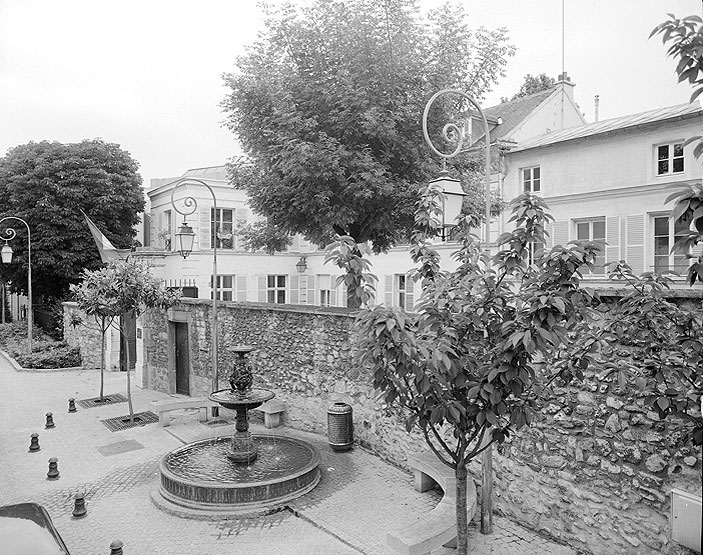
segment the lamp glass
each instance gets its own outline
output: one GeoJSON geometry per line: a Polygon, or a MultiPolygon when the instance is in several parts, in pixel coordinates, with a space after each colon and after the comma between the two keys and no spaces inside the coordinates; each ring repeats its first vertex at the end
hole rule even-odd
{"type": "Polygon", "coordinates": [[[13,254],[13,251],[11,247],[6,243],[2,248],[0,251],[0,255],[3,263],[7,264],[11,262],[13,254]]]}
{"type": "Polygon", "coordinates": [[[183,222],[175,235],[177,247],[178,251],[185,260],[192,251],[195,235],[191,226],[190,226],[185,222],[183,222]]]}
{"type": "Polygon", "coordinates": [[[442,204],[443,216],[443,227],[455,227],[457,219],[461,213],[464,198],[466,195],[459,180],[451,178],[446,175],[442,175],[438,178],[431,181],[431,184],[436,184],[440,186],[444,195],[444,199],[442,204]]]}
{"type": "Polygon", "coordinates": [[[307,269],[306,259],[305,257],[301,257],[299,261],[296,264],[296,268],[299,274],[300,273],[304,273],[307,269]]]}

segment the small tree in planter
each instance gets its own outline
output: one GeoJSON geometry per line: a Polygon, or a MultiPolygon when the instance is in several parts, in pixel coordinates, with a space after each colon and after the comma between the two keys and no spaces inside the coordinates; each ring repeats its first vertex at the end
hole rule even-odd
{"type": "Polygon", "coordinates": [[[114,261],[105,268],[91,272],[84,272],[84,280],[95,285],[85,287],[92,290],[84,297],[86,304],[91,304],[91,312],[101,318],[103,313],[106,319],[111,318],[112,323],[118,321],[126,355],[127,379],[127,391],[130,421],[134,414],[132,405],[129,351],[127,343],[129,334],[134,331],[131,327],[138,317],[146,309],[158,308],[167,309],[178,303],[180,299],[180,291],[165,289],[160,281],[151,274],[145,264],[127,259],[123,261],[114,261]],[[121,316],[130,316],[131,318],[117,318],[121,316]]]}
{"type": "Polygon", "coordinates": [[[583,319],[583,309],[590,296],[579,290],[579,268],[593,264],[598,247],[593,244],[575,245],[567,249],[559,246],[538,256],[534,249],[544,244],[544,225],[550,218],[541,199],[524,194],[514,201],[512,221],[517,225],[515,230],[500,237],[498,243],[503,249],[494,257],[492,268],[486,254],[481,253],[465,225],[459,231],[460,250],[455,254],[460,266],[451,273],[440,271],[439,259],[429,240],[438,231],[439,191],[428,187],[418,207],[412,255],[421,264],[417,275],[423,279],[423,293],[415,315],[384,306],[362,311],[358,318],[359,329],[358,359],[372,368],[375,388],[380,390],[389,405],[394,403],[405,410],[407,430],[419,427],[428,445],[441,461],[456,471],[458,554],[467,554],[467,465],[494,442],[501,443],[510,433],[532,422],[543,377],[537,369],[539,363],[553,358],[571,330],[583,319]]]}
{"type": "Polygon", "coordinates": [[[105,354],[106,348],[105,343],[107,330],[111,327],[118,314],[117,297],[109,291],[114,288],[116,281],[116,272],[113,265],[93,271],[83,270],[81,283],[71,285],[70,289],[79,308],[89,316],[93,317],[101,333],[100,396],[101,403],[104,399],[104,382],[105,354]]]}

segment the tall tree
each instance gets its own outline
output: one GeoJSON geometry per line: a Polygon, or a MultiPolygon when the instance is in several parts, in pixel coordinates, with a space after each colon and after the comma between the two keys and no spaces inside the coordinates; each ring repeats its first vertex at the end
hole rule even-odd
{"type": "MultiPolygon", "coordinates": [[[[32,262],[34,294],[62,299],[68,292],[69,284],[78,282],[82,269],[95,269],[101,266],[100,257],[84,218],[81,214],[81,209],[92,219],[110,241],[118,248],[129,248],[132,244],[140,214],[145,204],[141,176],[137,173],[138,163],[118,145],[98,140],[87,140],[79,143],[33,142],[15,147],[0,159],[0,217],[11,215],[20,217],[27,221],[31,231],[32,262]]],[[[12,283],[13,290],[25,293],[27,285],[27,242],[21,229],[17,229],[18,237],[12,244],[14,252],[13,265],[0,265],[0,276],[12,283]]]]}
{"type": "Polygon", "coordinates": [[[413,209],[419,187],[437,174],[438,166],[429,156],[420,125],[425,103],[434,92],[445,87],[461,88],[480,100],[503,73],[507,57],[513,54],[504,29],[470,31],[461,3],[448,3],[423,20],[415,0],[318,0],[305,7],[289,5],[269,13],[264,33],[238,61],[238,72],[225,75],[225,83],[232,90],[222,104],[227,115],[226,124],[239,138],[253,166],[245,183],[253,208],[287,233],[300,233],[318,244],[328,243],[336,236],[349,236],[358,244],[370,241],[374,252],[381,252],[409,236],[413,220],[413,209]]]}

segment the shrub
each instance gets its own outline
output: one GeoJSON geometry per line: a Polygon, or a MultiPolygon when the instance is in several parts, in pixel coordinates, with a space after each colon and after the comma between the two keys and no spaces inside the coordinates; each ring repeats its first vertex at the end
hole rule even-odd
{"type": "Polygon", "coordinates": [[[24,368],[41,368],[45,369],[56,368],[62,368],[80,366],[82,362],[79,348],[71,347],[63,343],[54,343],[53,346],[47,346],[38,352],[34,351],[30,354],[21,353],[14,356],[15,360],[24,368]]]}

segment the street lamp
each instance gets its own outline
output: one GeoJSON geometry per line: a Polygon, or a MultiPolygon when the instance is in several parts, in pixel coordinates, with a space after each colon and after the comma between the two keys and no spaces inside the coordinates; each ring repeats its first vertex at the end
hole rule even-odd
{"type": "MultiPolygon", "coordinates": [[[[458,144],[452,152],[447,154],[439,151],[432,143],[427,128],[427,119],[432,103],[443,94],[450,94],[459,95],[470,103],[476,109],[482,120],[484,132],[485,171],[485,249],[488,253],[490,249],[490,134],[487,119],[479,104],[469,95],[463,91],[456,89],[443,89],[433,95],[428,102],[423,113],[423,133],[426,141],[433,152],[442,158],[443,170],[436,182],[442,182],[445,197],[447,187],[457,185],[448,183],[450,179],[446,170],[446,160],[457,156],[463,147],[464,135],[461,129],[454,123],[445,124],[442,132],[444,139],[451,141],[454,136],[458,144]]],[[[492,515],[492,448],[487,448],[482,454],[482,492],[481,515],[481,532],[485,534],[491,534],[493,530],[492,515]]],[[[443,230],[447,225],[448,217],[443,217],[443,230]]],[[[450,203],[451,196],[445,202],[450,203]]]]}
{"type": "MultiPolygon", "coordinates": [[[[8,216],[0,219],[0,224],[6,220],[10,219],[19,221],[25,225],[27,229],[28,255],[28,310],[27,314],[28,328],[28,354],[32,352],[33,311],[32,308],[32,285],[31,262],[31,234],[30,229],[26,221],[18,217],[12,216],[8,216]]],[[[13,252],[8,242],[15,238],[17,232],[12,228],[7,227],[4,232],[5,237],[1,238],[6,242],[0,251],[0,255],[3,263],[7,264],[11,263],[13,252]]]]}
{"type": "MultiPolygon", "coordinates": [[[[192,178],[183,178],[174,184],[171,194],[171,204],[176,212],[183,216],[184,220],[175,235],[177,250],[185,260],[192,251],[195,235],[192,228],[186,221],[186,217],[196,212],[198,206],[196,200],[189,195],[183,201],[184,210],[180,210],[173,199],[176,190],[187,183],[194,183],[206,187],[212,196],[215,221],[215,228],[217,232],[218,226],[217,220],[218,216],[216,196],[212,188],[204,181],[192,178]]],[[[218,364],[218,323],[217,308],[218,286],[217,257],[217,239],[216,234],[213,243],[212,290],[212,322],[211,326],[212,356],[212,380],[211,384],[212,392],[217,391],[219,387],[218,364]]],[[[219,416],[219,407],[212,407],[212,416],[219,416]]]]}

